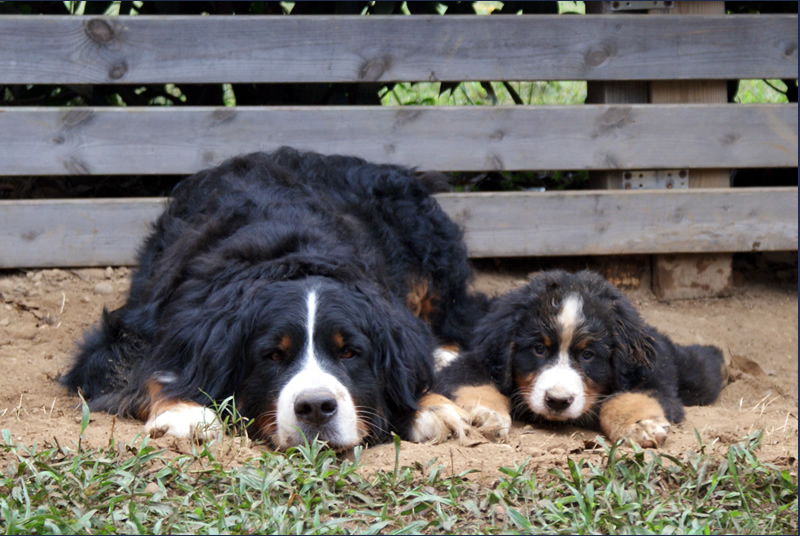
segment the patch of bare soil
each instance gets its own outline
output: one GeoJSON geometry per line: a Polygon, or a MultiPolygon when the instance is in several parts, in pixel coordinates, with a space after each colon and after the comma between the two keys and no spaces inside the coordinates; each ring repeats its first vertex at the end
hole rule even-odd
{"type": "MultiPolygon", "coordinates": [[[[726,452],[727,446],[758,429],[765,430],[760,455],[764,461],[785,467],[796,467],[798,451],[798,305],[797,284],[762,280],[746,274],[729,298],[660,302],[647,290],[626,291],[646,320],[681,344],[708,343],[720,345],[731,358],[731,382],[713,406],[687,408],[687,420],[673,428],[663,451],[676,456],[698,449],[695,429],[708,450],[726,452]]],[[[80,431],[79,399],[61,388],[55,379],[67,369],[83,332],[98,320],[104,306],[113,309],[123,304],[131,275],[128,268],[68,270],[58,269],[0,272],[0,429],[8,429],[15,443],[76,445],[80,431]]],[[[400,465],[425,464],[434,457],[454,473],[477,468],[476,478],[496,479],[498,467],[524,463],[541,474],[554,466],[565,466],[567,457],[588,459],[601,456],[595,442],[596,431],[560,426],[515,426],[507,443],[492,443],[477,437],[461,443],[453,441],[438,445],[402,443],[400,465]]],[[[131,441],[142,429],[142,423],[93,412],[83,445],[107,446],[112,435],[117,443],[131,441]]],[[[494,295],[525,283],[525,270],[506,272],[483,268],[478,274],[475,287],[494,295]]],[[[396,455],[392,444],[367,448],[361,456],[367,470],[393,470],[396,455]]],[[[220,447],[234,461],[257,455],[260,448],[227,438],[220,447]]],[[[173,452],[190,452],[190,443],[162,437],[154,443],[173,452]]]]}

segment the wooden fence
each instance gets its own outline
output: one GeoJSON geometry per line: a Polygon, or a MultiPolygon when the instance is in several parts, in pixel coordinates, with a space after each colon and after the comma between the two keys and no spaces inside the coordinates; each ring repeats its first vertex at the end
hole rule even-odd
{"type": "MultiPolygon", "coordinates": [[[[465,227],[470,254],[475,257],[690,253],[797,249],[797,188],[697,189],[693,177],[707,169],[798,167],[798,104],[686,104],[608,103],[570,106],[356,107],[0,107],[0,175],[188,174],[241,153],[286,145],[328,153],[352,154],[372,160],[440,170],[590,170],[620,175],[626,171],[685,170],[690,189],[444,194],[437,197],[446,211],[465,227]]],[[[452,16],[158,17],[0,16],[0,84],[91,84],[508,80],[586,80],[596,84],[626,81],[697,81],[760,78],[798,78],[797,15],[649,15],[592,14],[583,16],[452,16]]],[[[136,247],[163,206],[163,198],[111,200],[0,200],[0,267],[122,265],[134,263],[136,247]]]]}

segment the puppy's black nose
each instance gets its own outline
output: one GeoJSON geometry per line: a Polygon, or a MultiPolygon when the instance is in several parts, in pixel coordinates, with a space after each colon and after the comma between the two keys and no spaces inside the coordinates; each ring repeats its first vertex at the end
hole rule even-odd
{"type": "Polygon", "coordinates": [[[318,427],[323,425],[330,421],[336,413],[338,408],[337,402],[333,394],[327,390],[314,390],[300,393],[295,400],[294,407],[294,411],[297,419],[307,424],[318,427]]]}
{"type": "Polygon", "coordinates": [[[551,393],[547,393],[545,397],[545,402],[548,407],[552,410],[558,412],[562,411],[566,409],[571,405],[574,400],[574,396],[564,395],[551,393]]]}

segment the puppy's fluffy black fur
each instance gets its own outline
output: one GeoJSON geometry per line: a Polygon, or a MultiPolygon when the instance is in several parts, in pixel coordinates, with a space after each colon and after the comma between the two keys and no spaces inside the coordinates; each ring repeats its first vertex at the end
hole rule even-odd
{"type": "Polygon", "coordinates": [[[391,429],[405,435],[419,398],[432,382],[432,354],[437,341],[467,345],[473,326],[486,307],[484,298],[466,294],[470,271],[460,231],[429,194],[431,176],[420,181],[411,170],[395,166],[371,164],[355,157],[326,156],[283,148],[270,154],[257,153],[231,159],[217,167],[199,172],[177,184],[167,208],[141,250],[125,306],[104,315],[99,326],[88,335],[73,366],[61,381],[73,391],[81,391],[92,409],[148,419],[157,393],[159,399],[188,400],[204,405],[235,394],[241,414],[257,420],[257,433],[268,438],[275,433],[275,404],[281,389],[297,371],[304,319],[303,298],[313,287],[328,306],[318,314],[335,332],[319,343],[319,362],[349,390],[369,440],[384,441],[391,429]]]}

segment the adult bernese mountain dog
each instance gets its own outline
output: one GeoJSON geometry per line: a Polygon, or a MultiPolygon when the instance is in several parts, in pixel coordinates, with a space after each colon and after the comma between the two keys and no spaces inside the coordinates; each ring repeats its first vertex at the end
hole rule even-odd
{"type": "Polygon", "coordinates": [[[645,323],[628,299],[598,274],[588,271],[573,273],[555,270],[538,273],[524,286],[496,299],[477,327],[471,351],[450,361],[439,373],[437,390],[465,407],[475,403],[474,393],[478,387],[485,391],[484,405],[499,414],[510,408],[514,418],[529,422],[560,421],[599,429],[612,440],[627,438],[644,447],[662,446],[672,424],[684,419],[684,405],[708,405],[718,397],[727,375],[722,352],[714,346],[683,346],[674,344],[669,338],[645,323]],[[470,396],[461,396],[466,385],[470,388],[470,396]]]}
{"type": "Polygon", "coordinates": [[[249,432],[268,441],[274,448],[286,448],[317,436],[336,449],[386,440],[391,432],[417,442],[463,434],[468,418],[446,399],[429,391],[434,375],[434,354],[439,343],[466,346],[477,319],[486,311],[487,299],[466,290],[471,273],[460,231],[430,195],[435,179],[401,167],[369,163],[356,157],[329,156],[283,148],[271,153],[257,153],[235,158],[185,179],[176,186],[167,207],[141,249],[125,305],[112,312],[104,311],[100,324],[86,336],[73,365],[60,381],[86,399],[91,409],[142,419],[149,434],[205,439],[220,433],[219,417],[209,406],[233,395],[238,411],[252,423],[249,432]]]}

